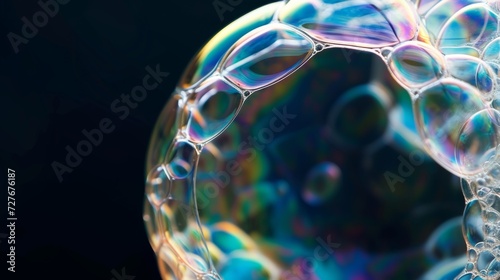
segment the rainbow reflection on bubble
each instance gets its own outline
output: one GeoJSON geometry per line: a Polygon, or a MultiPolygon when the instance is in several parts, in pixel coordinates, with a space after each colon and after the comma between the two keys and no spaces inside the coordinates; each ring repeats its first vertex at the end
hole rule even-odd
{"type": "Polygon", "coordinates": [[[240,18],[216,34],[193,59],[161,114],[155,127],[148,153],[144,219],[150,242],[156,254],[162,279],[233,280],[275,279],[284,280],[337,279],[500,279],[500,111],[500,53],[499,2],[488,0],[355,0],[290,0],[266,5],[240,18]],[[461,196],[465,198],[466,206],[462,217],[455,217],[462,207],[461,196]]]}

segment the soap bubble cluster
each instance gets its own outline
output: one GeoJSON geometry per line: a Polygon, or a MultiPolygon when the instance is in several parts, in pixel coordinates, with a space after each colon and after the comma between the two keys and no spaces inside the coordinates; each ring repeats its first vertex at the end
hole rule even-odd
{"type": "Polygon", "coordinates": [[[389,279],[400,277],[430,279],[500,279],[500,53],[499,2],[488,0],[423,0],[412,2],[404,0],[290,0],[266,5],[240,18],[215,35],[192,60],[158,119],[148,153],[144,218],[151,246],[155,250],[162,279],[389,279]],[[456,201],[456,196],[444,185],[455,185],[463,194],[466,204],[462,219],[453,219],[438,227],[442,218],[450,216],[442,201],[456,201]],[[447,171],[459,177],[460,182],[437,180],[447,171]],[[409,189],[389,192],[387,177],[392,184],[404,184],[409,189]],[[356,58],[346,60],[346,49],[356,50],[356,58]],[[418,249],[403,249],[408,244],[420,244],[418,249]],[[416,151],[425,151],[420,158],[416,159],[416,151]],[[418,211],[411,212],[413,205],[418,205],[418,211]],[[406,240],[399,240],[394,236],[405,236],[406,240]],[[379,236],[375,241],[366,235],[379,236]]]}

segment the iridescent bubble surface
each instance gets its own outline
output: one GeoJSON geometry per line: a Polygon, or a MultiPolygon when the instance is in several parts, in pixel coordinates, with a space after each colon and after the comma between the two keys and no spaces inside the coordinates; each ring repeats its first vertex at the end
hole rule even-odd
{"type": "Polygon", "coordinates": [[[373,47],[387,46],[411,39],[417,32],[417,20],[407,1],[373,1],[367,0],[350,2],[346,1],[326,1],[318,0],[308,1],[292,0],[280,11],[279,20],[301,29],[320,41],[345,45],[353,44],[358,46],[373,47]]]}
{"type": "Polygon", "coordinates": [[[461,129],[456,152],[456,155],[458,163],[461,167],[461,171],[465,174],[475,174],[486,171],[486,162],[494,162],[497,152],[497,147],[500,143],[500,113],[496,110],[490,109],[486,109],[477,113],[470,117],[461,129]]]}
{"type": "Polygon", "coordinates": [[[225,279],[231,279],[254,280],[252,279],[265,280],[276,279],[277,273],[274,268],[272,264],[263,256],[258,254],[252,253],[234,253],[229,259],[220,269],[220,275],[225,279]]]}
{"type": "Polygon", "coordinates": [[[438,36],[437,40],[439,47],[452,46],[457,46],[469,44],[480,47],[489,42],[496,35],[498,26],[498,18],[496,14],[492,12],[486,4],[480,3],[469,5],[460,10],[451,17],[442,28],[438,36]]]}
{"type": "Polygon", "coordinates": [[[446,79],[433,86],[423,90],[419,95],[414,104],[415,116],[416,120],[419,125],[419,130],[426,146],[427,146],[432,157],[444,167],[455,174],[460,175],[460,167],[457,163],[455,157],[456,144],[458,140],[460,130],[463,125],[472,115],[485,107],[477,89],[467,84],[451,79],[446,79]]]}
{"type": "Polygon", "coordinates": [[[187,88],[195,84],[204,78],[214,70],[228,49],[242,37],[249,32],[259,27],[269,23],[272,19],[277,9],[282,6],[282,2],[276,2],[262,7],[245,15],[226,27],[214,36],[198,53],[186,69],[180,81],[180,87],[187,88]]]}
{"type": "Polygon", "coordinates": [[[481,60],[467,55],[448,55],[446,58],[446,62],[450,75],[474,86],[482,92],[482,96],[489,100],[490,94],[493,90],[495,86],[496,80],[495,74],[487,64],[481,60]]]}
{"type": "Polygon", "coordinates": [[[490,61],[499,62],[500,58],[500,38],[496,38],[489,43],[488,44],[485,48],[482,54],[482,59],[486,61],[490,61]]]}
{"type": "Polygon", "coordinates": [[[146,182],[146,194],[152,205],[159,206],[164,202],[170,192],[171,182],[167,173],[166,167],[163,165],[156,165],[151,171],[147,178],[146,182]]]}
{"type": "Polygon", "coordinates": [[[219,78],[216,78],[208,80],[201,84],[199,89],[194,93],[194,100],[191,105],[190,118],[187,125],[187,132],[190,139],[194,142],[206,142],[221,132],[233,119],[242,105],[243,96],[239,90],[219,78]]]}
{"type": "Polygon", "coordinates": [[[497,155],[500,89],[498,2],[492,1],[468,0],[380,1],[376,0],[291,0],[267,5],[242,17],[217,34],[195,57],[186,70],[154,129],[147,160],[144,219],[150,243],[156,254],[162,279],[454,279],[498,279],[500,272],[500,161],[497,155]],[[462,212],[462,218],[449,221],[462,212]]]}
{"type": "MultiPolygon", "coordinates": [[[[433,40],[437,40],[438,37],[445,24],[456,14],[462,9],[467,6],[473,4],[483,2],[479,0],[443,0],[441,1],[436,1],[432,7],[427,12],[423,18],[425,21],[426,28],[433,40]]],[[[458,36],[457,39],[461,39],[458,36]]]]}
{"type": "Polygon", "coordinates": [[[464,212],[463,223],[463,233],[466,239],[467,244],[469,244],[473,246],[477,244],[482,241],[483,241],[484,237],[482,230],[484,223],[482,219],[481,214],[482,209],[479,200],[474,200],[468,203],[464,212]]]}
{"type": "Polygon", "coordinates": [[[175,179],[183,179],[190,175],[194,168],[195,160],[196,160],[195,155],[196,151],[194,145],[188,142],[179,142],[174,143],[172,150],[167,153],[167,158],[168,164],[166,165],[166,169],[171,177],[175,179]]]}
{"type": "Polygon", "coordinates": [[[473,57],[475,57],[479,58],[480,56],[480,52],[477,48],[469,46],[463,46],[459,47],[441,47],[440,49],[442,53],[446,55],[457,54],[461,54],[473,57]]]}
{"type": "Polygon", "coordinates": [[[173,143],[174,139],[177,134],[180,120],[179,119],[178,108],[182,102],[182,98],[178,95],[174,94],[162,111],[158,121],[155,126],[153,134],[151,138],[152,140],[149,146],[146,165],[146,171],[148,172],[155,167],[155,166],[164,162],[168,148],[173,143]]]}
{"type": "Polygon", "coordinates": [[[388,61],[389,66],[393,74],[410,89],[415,89],[435,81],[444,75],[444,57],[438,52],[431,47],[425,44],[417,42],[410,42],[405,44],[400,45],[394,49],[388,61]]]}
{"type": "Polygon", "coordinates": [[[244,89],[254,89],[269,85],[288,75],[307,59],[312,53],[313,43],[305,37],[286,26],[277,24],[272,24],[257,29],[251,32],[240,40],[240,44],[236,44],[234,49],[230,50],[221,67],[222,74],[239,86],[244,89]]]}

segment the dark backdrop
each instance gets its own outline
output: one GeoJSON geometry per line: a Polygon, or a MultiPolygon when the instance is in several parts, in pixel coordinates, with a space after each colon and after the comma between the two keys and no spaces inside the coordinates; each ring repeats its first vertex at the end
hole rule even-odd
{"type": "MultiPolygon", "coordinates": [[[[114,276],[113,271],[133,276],[137,279],[159,279],[154,256],[147,240],[142,220],[143,187],[145,154],[154,123],[185,67],[197,50],[220,29],[242,15],[269,2],[261,0],[218,1],[234,5],[231,11],[224,11],[222,20],[217,13],[212,0],[158,1],[123,0],[64,0],[60,0],[58,11],[52,6],[53,14],[45,18],[38,11],[44,11],[37,1],[2,0],[0,4],[1,26],[0,88],[2,99],[0,106],[2,185],[0,213],[0,234],[6,233],[7,199],[7,167],[16,170],[16,274],[10,273],[0,279],[128,279],[114,276]],[[55,161],[66,165],[67,145],[74,150],[85,137],[81,131],[99,128],[99,122],[106,117],[116,126],[113,132],[103,135],[102,141],[70,172],[63,173],[60,181],[52,167],[55,161]],[[111,108],[111,104],[143,82],[147,65],[171,73],[122,120],[111,108]],[[23,16],[33,25],[35,16],[40,27],[35,31],[26,27],[23,34],[23,16]]],[[[0,235],[1,261],[1,276],[6,272],[7,243],[4,235],[0,235]]]]}

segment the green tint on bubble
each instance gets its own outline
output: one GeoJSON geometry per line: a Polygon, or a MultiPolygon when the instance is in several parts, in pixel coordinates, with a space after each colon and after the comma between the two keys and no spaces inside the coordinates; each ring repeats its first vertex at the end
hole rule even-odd
{"type": "Polygon", "coordinates": [[[363,47],[378,47],[394,45],[402,41],[407,41],[414,37],[417,31],[417,20],[408,2],[395,0],[383,1],[373,1],[369,0],[357,1],[347,1],[343,0],[333,1],[311,0],[313,1],[290,0],[279,13],[279,20],[303,30],[318,40],[324,42],[345,45],[351,45],[363,47]]]}
{"type": "Polygon", "coordinates": [[[234,206],[233,211],[233,216],[236,221],[242,222],[251,219],[256,219],[260,218],[265,219],[266,210],[278,200],[280,195],[280,182],[261,182],[248,186],[242,187],[236,191],[236,197],[233,203],[234,206]]]}
{"type": "Polygon", "coordinates": [[[211,226],[211,231],[212,241],[223,253],[228,254],[240,250],[250,251],[251,250],[255,250],[257,247],[253,240],[244,232],[239,228],[233,224],[226,222],[221,222],[211,226]]]}
{"type": "Polygon", "coordinates": [[[206,142],[217,135],[226,128],[235,117],[243,102],[243,96],[238,90],[223,80],[218,77],[209,79],[202,83],[193,95],[195,100],[190,105],[190,118],[187,125],[187,133],[189,138],[195,142],[206,142]]]}
{"type": "Polygon", "coordinates": [[[435,81],[443,76],[444,72],[444,57],[438,52],[427,44],[416,42],[407,42],[399,45],[393,50],[388,59],[389,68],[397,80],[399,81],[410,89],[415,89],[435,81]]]}
{"type": "Polygon", "coordinates": [[[471,116],[460,130],[456,153],[457,161],[463,174],[477,174],[486,170],[485,163],[494,161],[497,153],[497,147],[500,143],[500,114],[497,110],[491,109],[485,109],[471,116]]]}
{"type": "Polygon", "coordinates": [[[477,3],[481,3],[481,0],[441,0],[427,12],[423,19],[425,23],[425,26],[434,42],[436,40],[443,27],[450,18],[460,10],[465,7],[472,4],[477,3]]]}
{"type": "Polygon", "coordinates": [[[221,68],[222,74],[241,88],[246,89],[255,89],[272,84],[287,76],[310,57],[312,53],[313,43],[312,41],[287,26],[278,24],[270,24],[252,31],[241,39],[228,52],[228,56],[224,58],[221,68]]]}
{"type": "Polygon", "coordinates": [[[456,161],[455,156],[456,143],[458,142],[459,134],[460,129],[473,114],[485,107],[477,89],[465,83],[450,79],[445,79],[430,87],[425,89],[419,94],[417,99],[414,104],[414,111],[420,134],[428,151],[433,158],[444,167],[455,174],[463,176],[460,171],[460,167],[456,161]]]}
{"type": "Polygon", "coordinates": [[[185,71],[180,81],[180,88],[188,88],[200,81],[214,70],[221,59],[234,43],[235,43],[243,36],[249,32],[259,27],[269,23],[272,19],[277,9],[284,4],[281,2],[276,2],[259,8],[239,18],[216,34],[199,52],[193,59],[185,71]]]}
{"type": "Polygon", "coordinates": [[[222,278],[225,279],[254,280],[268,280],[277,279],[277,272],[275,267],[265,256],[256,253],[240,252],[235,252],[229,256],[227,261],[221,267],[219,271],[222,278]]]}
{"type": "Polygon", "coordinates": [[[487,43],[496,35],[498,27],[498,19],[496,14],[494,14],[486,4],[479,3],[477,4],[472,4],[460,10],[449,19],[443,27],[437,37],[437,43],[439,47],[460,46],[469,44],[480,47],[487,43]]]}
{"type": "Polygon", "coordinates": [[[483,60],[487,61],[500,62],[500,37],[491,41],[484,49],[481,56],[483,60]]]}

